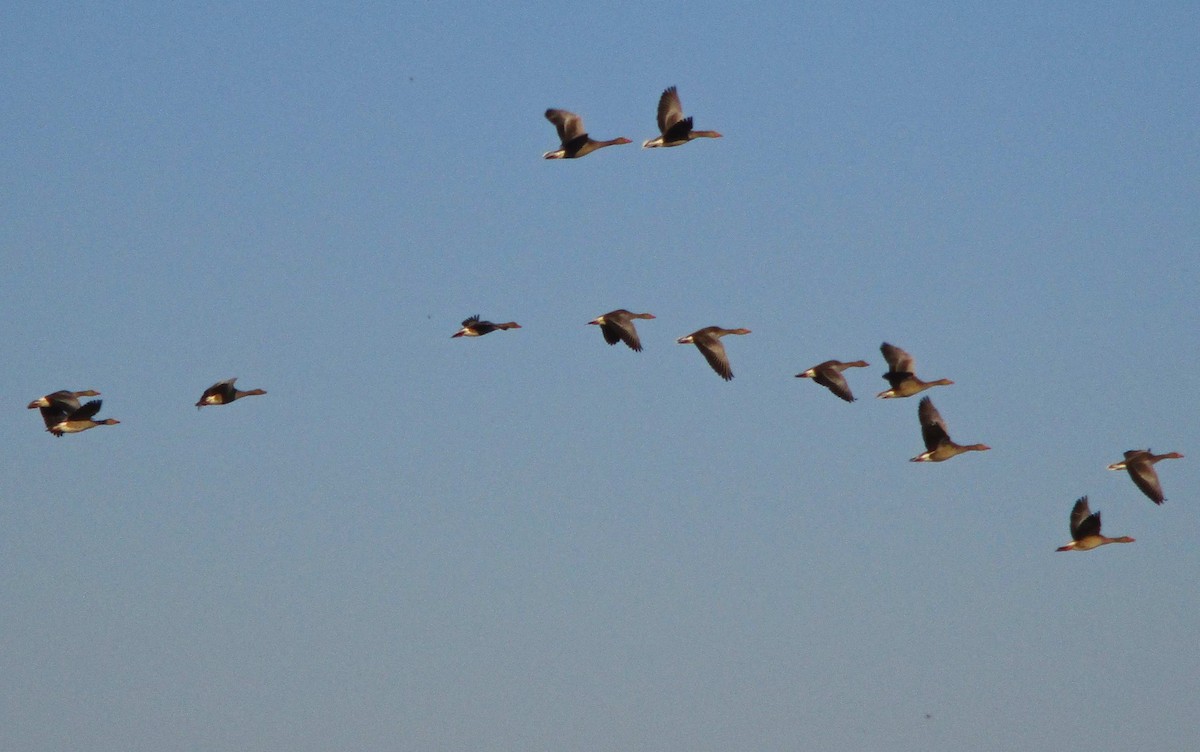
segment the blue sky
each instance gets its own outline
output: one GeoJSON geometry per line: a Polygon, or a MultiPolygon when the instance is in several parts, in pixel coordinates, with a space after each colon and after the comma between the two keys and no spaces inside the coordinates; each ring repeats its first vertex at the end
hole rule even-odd
{"type": "Polygon", "coordinates": [[[1193,4],[933,5],[686,6],[686,13],[617,1],[574,20],[560,5],[220,4],[192,7],[15,4],[2,11],[0,151],[4,416],[0,416],[1,748],[26,750],[742,750],[1187,749],[1199,739],[1200,656],[1196,649],[1200,528],[1195,304],[1200,248],[1200,13],[1193,4]],[[651,138],[658,93],[676,84],[687,113],[726,138],[657,151],[622,145],[567,163],[540,159],[558,143],[546,107],[578,111],[595,138],[651,138]],[[880,401],[883,340],[911,351],[922,376],[956,381],[931,393],[956,440],[994,447],[935,466],[908,463],[921,450],[916,399],[880,401]],[[55,440],[25,403],[56,389],[98,389],[117,425],[55,440]],[[1168,501],[1157,509],[1108,464],[1144,446],[1187,455],[1159,466],[1168,501]],[[1110,535],[1134,535],[1136,544],[1063,555],[1071,503],[1087,493],[1110,535]],[[754,330],[727,343],[736,378],[725,384],[679,336],[711,324],[754,330]],[[618,306],[657,315],[639,324],[645,352],[607,347],[589,320],[618,306]],[[793,374],[828,358],[871,362],[847,376],[860,401],[848,405],[793,374]],[[199,412],[192,406],[207,385],[230,376],[269,395],[199,412]],[[449,337],[474,312],[524,328],[468,341],[449,337]]]}

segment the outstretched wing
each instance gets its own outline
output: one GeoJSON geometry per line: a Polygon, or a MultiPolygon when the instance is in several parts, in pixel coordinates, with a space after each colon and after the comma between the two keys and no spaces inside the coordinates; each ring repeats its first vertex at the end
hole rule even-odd
{"type": "Polygon", "coordinates": [[[817,367],[813,378],[815,382],[827,388],[834,394],[845,401],[850,402],[855,400],[849,387],[842,374],[834,368],[828,367],[817,367]]]}
{"type": "Polygon", "coordinates": [[[714,337],[694,338],[694,343],[717,374],[727,381],[732,380],[733,375],[726,351],[720,340],[714,337]]]}
{"type": "MultiPolygon", "coordinates": [[[[663,91],[657,108],[657,124],[661,134],[666,135],[670,129],[683,119],[683,112],[676,88],[672,86],[663,91]]],[[[687,131],[691,129],[689,124],[687,131]]]]}
{"type": "Polygon", "coordinates": [[[544,114],[547,119],[554,124],[560,139],[563,145],[582,135],[586,135],[582,120],[577,114],[568,111],[559,109],[547,109],[544,114]]]}
{"type": "Polygon", "coordinates": [[[1071,513],[1070,522],[1071,535],[1074,540],[1080,540],[1086,537],[1099,534],[1101,527],[1100,513],[1091,513],[1089,508],[1088,497],[1084,496],[1076,501],[1071,513]]]}
{"type": "Polygon", "coordinates": [[[633,320],[619,317],[615,320],[606,320],[606,324],[602,327],[606,340],[611,344],[615,344],[618,340],[623,342],[631,349],[638,352],[643,350],[633,320]]]}
{"type": "Polygon", "coordinates": [[[102,404],[102,400],[93,400],[84,404],[70,413],[65,420],[74,421],[92,419],[99,411],[102,404]]]}
{"type": "Polygon", "coordinates": [[[607,320],[599,326],[607,344],[614,345],[622,340],[620,328],[615,325],[611,322],[607,320]]]}
{"type": "Polygon", "coordinates": [[[899,373],[914,373],[914,359],[905,351],[900,348],[885,342],[881,346],[881,352],[891,371],[899,373]]]}
{"type": "Polygon", "coordinates": [[[47,428],[51,428],[66,419],[68,415],[80,407],[80,402],[71,391],[64,390],[45,396],[48,406],[38,408],[40,413],[47,428]]]}
{"type": "Polygon", "coordinates": [[[1147,460],[1148,453],[1126,460],[1126,469],[1136,486],[1149,498],[1156,504],[1162,504],[1165,499],[1157,473],[1152,462],[1147,460]]]}
{"type": "Polygon", "coordinates": [[[944,421],[929,397],[924,397],[919,404],[919,419],[921,426],[923,440],[927,450],[932,451],[942,444],[950,440],[944,421]]]}
{"type": "Polygon", "coordinates": [[[664,134],[664,141],[669,143],[689,140],[689,135],[693,129],[693,120],[690,116],[680,120],[670,127],[664,134]]]}
{"type": "Polygon", "coordinates": [[[233,377],[228,379],[215,383],[204,391],[201,398],[202,402],[213,396],[220,395],[222,403],[230,401],[235,391],[234,385],[238,377],[233,377]]]}

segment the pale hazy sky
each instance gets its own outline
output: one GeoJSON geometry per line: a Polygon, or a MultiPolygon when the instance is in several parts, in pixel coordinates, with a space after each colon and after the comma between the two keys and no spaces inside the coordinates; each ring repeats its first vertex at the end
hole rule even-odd
{"type": "Polygon", "coordinates": [[[592,4],[582,20],[561,4],[103,4],[12,3],[0,13],[0,196],[0,311],[4,334],[0,428],[0,749],[42,752],[413,750],[723,752],[737,751],[1186,750],[1200,742],[1200,438],[1197,333],[1200,329],[1200,9],[1194,3],[845,5],[635,4],[592,4]],[[993,450],[922,466],[916,399],[880,401],[883,340],[909,349],[922,376],[956,381],[931,393],[955,439],[993,450]],[[100,390],[111,426],[55,440],[25,403],[57,388],[100,390]],[[675,149],[644,150],[660,91],[675,84],[697,125],[726,135],[675,149]],[[594,137],[635,140],[568,163],[539,158],[558,143],[546,107],[578,111],[594,137]],[[1087,493],[1110,535],[1133,535],[1136,544],[1062,555],[1072,502],[1087,493]],[[1159,466],[1169,501],[1157,508],[1108,463],[1144,446],[1187,455],[1159,466]],[[710,324],[754,330],[727,343],[736,378],[725,384],[679,336],[710,324]],[[639,324],[645,352],[606,346],[589,319],[618,306],[657,315],[639,324]],[[828,358],[871,362],[847,376],[860,401],[849,405],[793,374],[828,358]],[[269,395],[197,412],[201,390],[231,375],[269,395]],[[523,327],[470,341],[449,337],[474,312],[523,327]]]}

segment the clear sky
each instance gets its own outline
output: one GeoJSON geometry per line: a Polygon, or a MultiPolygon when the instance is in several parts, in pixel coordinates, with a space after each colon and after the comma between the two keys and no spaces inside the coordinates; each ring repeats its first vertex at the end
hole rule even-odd
{"type": "Polygon", "coordinates": [[[1200,744],[1200,437],[1197,333],[1200,327],[1200,8],[1194,3],[929,4],[372,3],[16,4],[0,9],[0,226],[2,331],[0,438],[0,749],[45,752],[416,750],[722,752],[736,751],[1185,750],[1200,744]],[[994,447],[933,466],[906,461],[921,451],[916,399],[880,401],[883,340],[912,352],[920,375],[957,382],[930,392],[956,440],[994,447]],[[114,425],[55,440],[25,403],[58,389],[98,389],[114,425]],[[697,125],[725,138],[648,151],[658,93],[672,84],[697,125]],[[540,159],[558,144],[546,107],[578,111],[594,137],[635,140],[570,162],[540,159]],[[1137,543],[1062,555],[1072,502],[1087,493],[1110,535],[1133,535],[1137,543]],[[1157,508],[1108,463],[1145,446],[1187,456],[1159,466],[1168,501],[1157,508]],[[679,336],[712,324],[754,330],[726,341],[736,378],[725,384],[679,336]],[[615,307],[655,313],[640,325],[645,352],[606,346],[590,319],[615,307]],[[872,363],[847,375],[859,401],[847,405],[795,373],[830,357],[872,363]],[[228,376],[269,395],[196,411],[201,390],[228,376]],[[449,336],[473,313],[523,326],[470,341],[449,336]]]}

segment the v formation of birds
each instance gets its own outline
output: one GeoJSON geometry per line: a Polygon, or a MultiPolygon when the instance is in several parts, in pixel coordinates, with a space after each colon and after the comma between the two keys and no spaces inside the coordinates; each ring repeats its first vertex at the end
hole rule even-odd
{"type": "MultiPolygon", "coordinates": [[[[99,396],[99,392],[91,389],[79,391],[59,390],[29,402],[28,409],[39,408],[47,431],[57,437],[121,422],[112,418],[96,420],[103,400],[90,400],[81,404],[79,397],[99,396]]],[[[643,148],[676,147],[701,138],[722,138],[717,131],[693,129],[693,118],[684,116],[676,86],[662,91],[655,116],[660,134],[643,142],[643,148]]],[[[958,444],[950,438],[948,427],[929,396],[923,396],[918,405],[918,417],[925,451],[911,458],[912,462],[943,462],[966,452],[990,450],[986,444],[958,444]]],[[[563,109],[547,109],[543,115],[554,125],[560,140],[559,148],[544,153],[544,159],[576,159],[606,147],[633,143],[626,137],[594,141],[587,132],[579,115],[563,109]]],[[[885,342],[879,348],[889,369],[882,375],[890,387],[876,395],[880,399],[907,398],[937,386],[953,385],[951,379],[922,380],[916,375],[914,358],[900,348],[885,342]]],[[[1107,537],[1101,533],[1101,514],[1090,509],[1087,495],[1074,502],[1069,518],[1070,541],[1056,551],[1087,551],[1106,544],[1133,542],[1131,536],[1107,537]]],[[[1134,483],[1157,506],[1166,501],[1155,466],[1160,460],[1183,458],[1177,451],[1157,455],[1146,449],[1125,451],[1123,460],[1109,465],[1108,470],[1126,470],[1134,483]]],[[[721,337],[750,334],[750,329],[708,326],[677,339],[678,344],[694,344],[714,371],[727,382],[733,379],[733,371],[721,337]]],[[[598,327],[609,346],[621,342],[637,353],[643,349],[634,321],[654,319],[655,315],[616,309],[587,322],[598,327]]],[[[795,375],[799,378],[808,378],[848,403],[856,401],[843,373],[847,369],[869,367],[868,362],[827,360],[795,375]]],[[[240,390],[235,387],[236,378],[228,378],[205,389],[195,407],[226,405],[248,396],[266,395],[263,389],[240,390]]],[[[521,328],[515,321],[493,323],[477,315],[466,318],[451,338],[472,337],[521,328]]]]}

